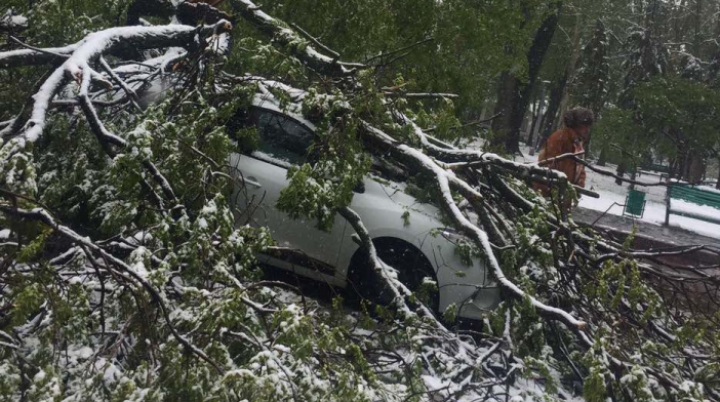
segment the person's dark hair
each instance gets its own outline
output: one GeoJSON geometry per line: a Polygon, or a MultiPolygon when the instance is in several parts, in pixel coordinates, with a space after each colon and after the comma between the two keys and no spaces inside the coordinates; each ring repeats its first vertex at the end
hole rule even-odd
{"type": "Polygon", "coordinates": [[[572,128],[583,126],[591,126],[594,122],[594,115],[592,111],[588,109],[579,107],[569,110],[564,114],[563,119],[565,126],[572,128]]]}

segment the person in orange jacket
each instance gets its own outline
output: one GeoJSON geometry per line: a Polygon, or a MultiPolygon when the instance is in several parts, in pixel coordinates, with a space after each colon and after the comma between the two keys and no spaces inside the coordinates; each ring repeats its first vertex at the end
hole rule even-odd
{"type": "MultiPolygon", "coordinates": [[[[548,137],[538,157],[538,163],[566,154],[575,154],[584,152],[584,145],[587,141],[591,127],[594,122],[594,114],[589,109],[579,107],[566,111],[563,117],[564,127],[556,131],[548,137]]],[[[555,160],[542,165],[564,173],[567,177],[569,183],[584,188],[586,176],[585,166],[569,158],[565,159],[555,160]]],[[[549,189],[545,184],[535,183],[534,187],[545,196],[549,196],[549,189]]]]}

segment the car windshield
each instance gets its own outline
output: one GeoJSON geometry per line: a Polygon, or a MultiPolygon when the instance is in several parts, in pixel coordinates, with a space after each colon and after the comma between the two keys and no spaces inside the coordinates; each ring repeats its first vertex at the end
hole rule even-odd
{"type": "Polygon", "coordinates": [[[286,168],[288,164],[300,165],[308,161],[310,149],[313,143],[314,133],[308,128],[290,117],[274,111],[254,107],[252,108],[238,111],[233,118],[227,122],[227,128],[231,138],[237,141],[238,150],[246,154],[252,154],[266,161],[275,161],[278,163],[270,162],[286,168]],[[244,140],[242,136],[237,134],[243,128],[256,128],[258,136],[257,142],[244,140]]]}
{"type": "Polygon", "coordinates": [[[306,162],[309,149],[313,142],[313,134],[310,130],[291,119],[283,115],[263,110],[255,109],[251,115],[251,120],[257,128],[260,138],[257,150],[274,158],[286,162],[299,165],[306,162]]]}

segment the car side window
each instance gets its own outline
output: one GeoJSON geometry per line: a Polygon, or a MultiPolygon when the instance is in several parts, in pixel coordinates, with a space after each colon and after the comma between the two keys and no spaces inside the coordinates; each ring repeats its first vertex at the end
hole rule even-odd
{"type": "Polygon", "coordinates": [[[291,119],[280,114],[274,113],[268,111],[255,109],[252,113],[251,119],[257,128],[259,136],[259,142],[257,151],[264,153],[273,158],[292,164],[300,165],[307,161],[309,149],[313,142],[313,134],[310,130],[291,119]]]}

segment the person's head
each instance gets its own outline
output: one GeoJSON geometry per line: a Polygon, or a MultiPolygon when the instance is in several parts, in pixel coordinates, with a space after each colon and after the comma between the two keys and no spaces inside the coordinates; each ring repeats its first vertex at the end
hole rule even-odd
{"type": "Polygon", "coordinates": [[[563,117],[563,121],[565,126],[573,129],[580,137],[583,141],[587,141],[590,128],[594,122],[594,115],[592,111],[588,109],[580,107],[571,109],[566,112],[563,117]]]}

